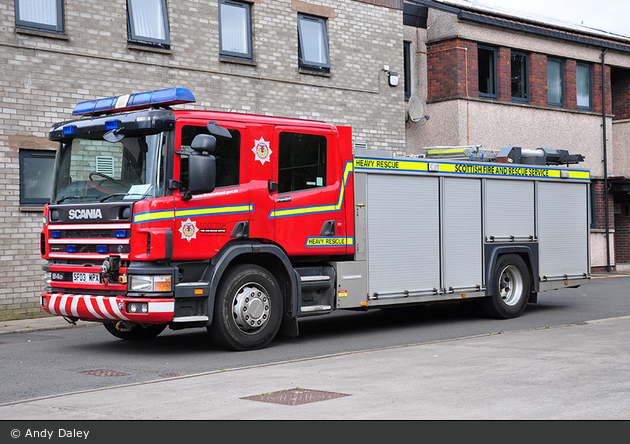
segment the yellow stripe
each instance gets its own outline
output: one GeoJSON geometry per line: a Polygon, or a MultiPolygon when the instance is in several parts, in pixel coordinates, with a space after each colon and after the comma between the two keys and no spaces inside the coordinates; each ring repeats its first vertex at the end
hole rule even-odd
{"type": "Polygon", "coordinates": [[[201,216],[206,215],[223,214],[230,213],[247,212],[251,211],[251,205],[246,204],[244,205],[232,206],[209,208],[196,208],[184,210],[177,210],[177,217],[201,216]]]}
{"type": "Polygon", "coordinates": [[[162,211],[140,214],[134,216],[134,223],[144,222],[154,220],[161,219],[174,218],[174,210],[165,210],[167,211],[162,211]]]}

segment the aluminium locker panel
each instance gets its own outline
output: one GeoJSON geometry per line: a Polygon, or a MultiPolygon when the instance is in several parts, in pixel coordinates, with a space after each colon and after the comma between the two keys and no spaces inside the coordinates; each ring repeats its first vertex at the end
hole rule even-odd
{"type": "Polygon", "coordinates": [[[439,203],[438,177],[369,174],[367,178],[367,214],[368,294],[400,293],[406,291],[424,291],[440,287],[439,203]]]}
{"type": "Polygon", "coordinates": [[[486,179],[486,193],[484,201],[486,206],[485,213],[485,232],[486,238],[494,237],[500,240],[513,236],[518,239],[527,238],[535,235],[534,190],[534,180],[514,180],[486,179]]]}
{"type": "Polygon", "coordinates": [[[546,276],[550,278],[566,275],[580,275],[584,273],[589,273],[588,238],[590,234],[588,216],[587,184],[575,183],[540,182],[538,196],[538,220],[540,271],[540,276],[546,276]]]}
{"type": "Polygon", "coordinates": [[[481,194],[481,179],[445,178],[443,196],[443,225],[444,287],[448,289],[468,289],[483,285],[482,255],[481,194]]]}

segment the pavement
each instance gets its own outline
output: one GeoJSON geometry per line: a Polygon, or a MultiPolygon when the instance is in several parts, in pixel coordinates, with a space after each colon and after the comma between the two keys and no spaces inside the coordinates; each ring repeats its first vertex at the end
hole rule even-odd
{"type": "MultiPolygon", "coordinates": [[[[277,363],[190,375],[19,401],[0,405],[0,420],[349,420],[629,420],[630,413],[630,316],[552,327],[491,334],[374,350],[345,353],[277,363]]],[[[48,317],[36,319],[0,322],[0,342],[3,334],[65,328],[71,326],[61,317],[48,317]]]]}

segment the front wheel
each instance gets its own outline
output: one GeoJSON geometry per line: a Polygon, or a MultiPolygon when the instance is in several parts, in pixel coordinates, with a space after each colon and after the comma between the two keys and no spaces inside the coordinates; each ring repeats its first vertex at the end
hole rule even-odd
{"type": "Polygon", "coordinates": [[[133,324],[122,321],[120,322],[105,322],[104,325],[107,331],[117,338],[125,340],[143,340],[152,339],[158,336],[167,326],[167,324],[155,324],[147,325],[133,324]]]}
{"type": "Polygon", "coordinates": [[[208,330],[214,342],[225,349],[234,350],[249,350],[263,348],[273,340],[279,330],[283,309],[282,294],[278,283],[274,276],[264,268],[255,265],[241,264],[232,268],[222,280],[217,292],[213,321],[208,330]]]}
{"type": "Polygon", "coordinates": [[[499,319],[506,319],[518,317],[524,310],[528,302],[530,290],[530,277],[528,268],[524,261],[519,255],[513,254],[509,254],[500,257],[496,263],[492,277],[492,295],[479,299],[480,307],[487,316],[499,319]]]}

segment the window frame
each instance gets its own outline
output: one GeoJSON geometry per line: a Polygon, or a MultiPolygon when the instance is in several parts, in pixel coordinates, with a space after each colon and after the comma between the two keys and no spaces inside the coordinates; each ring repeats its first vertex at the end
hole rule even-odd
{"type": "Polygon", "coordinates": [[[331,66],[329,44],[327,33],[327,19],[322,17],[313,16],[308,14],[298,13],[298,19],[297,23],[298,33],[298,65],[300,69],[324,72],[329,72],[331,66]],[[315,62],[305,62],[303,58],[304,49],[303,44],[304,40],[302,36],[302,21],[308,21],[320,23],[322,25],[323,33],[322,38],[324,39],[326,54],[326,62],[321,63],[315,62]]]}
{"type": "Polygon", "coordinates": [[[50,200],[50,196],[52,193],[52,180],[49,185],[50,187],[49,197],[45,199],[41,198],[32,198],[26,196],[26,190],[24,186],[26,177],[25,176],[25,159],[42,158],[50,159],[52,161],[50,166],[51,178],[52,179],[52,171],[54,170],[56,151],[54,150],[28,149],[19,149],[19,205],[22,207],[44,207],[50,200]]]}
{"type": "MultiPolygon", "coordinates": [[[[331,145],[330,134],[299,128],[282,127],[277,129],[277,133],[276,137],[278,150],[277,157],[277,182],[279,186],[278,195],[321,190],[331,186],[331,166],[330,155],[331,145]],[[283,181],[281,175],[283,171],[288,170],[287,168],[281,169],[281,162],[286,150],[296,151],[296,145],[283,143],[281,139],[283,134],[290,136],[295,135],[324,138],[325,144],[325,148],[323,154],[323,162],[318,164],[304,165],[297,166],[293,165],[289,169],[293,171],[307,168],[315,166],[319,167],[323,166],[324,170],[323,183],[319,185],[317,184],[311,187],[304,187],[292,190],[286,190],[282,188],[283,181]]],[[[299,152],[305,153],[300,144],[299,152]]]]}
{"type": "Polygon", "coordinates": [[[404,94],[406,99],[410,98],[412,94],[411,87],[412,81],[411,68],[412,64],[411,55],[411,42],[407,41],[403,41],[404,71],[404,94]]]}
{"type": "Polygon", "coordinates": [[[513,102],[524,103],[529,103],[530,99],[529,94],[529,54],[521,51],[516,51],[512,50],[511,53],[510,83],[511,89],[511,99],[513,102]],[[523,76],[524,78],[523,85],[524,97],[514,96],[512,91],[513,80],[514,78],[512,74],[513,65],[512,64],[512,56],[519,56],[524,57],[525,63],[523,76]]]}
{"type": "Polygon", "coordinates": [[[219,22],[219,55],[222,57],[226,57],[252,61],[253,59],[253,48],[252,25],[252,5],[249,3],[236,0],[219,0],[218,14],[219,22]],[[223,5],[228,5],[245,9],[247,13],[247,23],[246,28],[247,38],[247,46],[248,48],[246,53],[235,52],[226,50],[223,49],[222,40],[222,22],[221,18],[223,5]]]}
{"type": "Polygon", "coordinates": [[[591,64],[584,62],[576,62],[576,104],[578,110],[591,111],[593,108],[593,69],[591,64]],[[578,86],[578,74],[579,70],[577,69],[581,66],[586,67],[588,71],[589,89],[589,106],[581,106],[578,102],[579,87],[578,86]]]}
{"type": "Polygon", "coordinates": [[[16,28],[58,34],[65,34],[64,11],[64,0],[56,0],[57,6],[57,10],[56,25],[49,25],[41,23],[24,20],[20,19],[20,9],[19,5],[21,0],[14,0],[15,24],[16,28]]]}
{"type": "Polygon", "coordinates": [[[168,9],[166,4],[166,0],[159,0],[162,8],[163,20],[162,24],[165,34],[165,39],[160,39],[137,35],[135,28],[136,28],[133,18],[133,11],[132,0],[127,0],[127,28],[128,32],[127,39],[128,43],[150,47],[156,47],[166,49],[170,49],[170,30],[168,14],[168,9]]]}
{"type": "Polygon", "coordinates": [[[560,107],[565,107],[565,94],[566,88],[564,79],[565,71],[565,62],[563,59],[552,57],[547,57],[547,86],[548,92],[547,99],[547,103],[549,106],[560,107]],[[560,79],[561,98],[560,102],[553,102],[549,101],[549,71],[548,67],[550,61],[558,63],[560,67],[560,71],[559,75],[560,79]]]}
{"type": "Polygon", "coordinates": [[[497,61],[497,49],[494,47],[483,45],[478,45],[477,48],[478,87],[478,94],[480,98],[493,99],[498,99],[498,92],[497,61]],[[489,51],[493,54],[492,57],[492,61],[493,79],[492,83],[493,91],[492,93],[481,92],[480,86],[481,74],[480,66],[479,61],[479,50],[489,51]]]}

